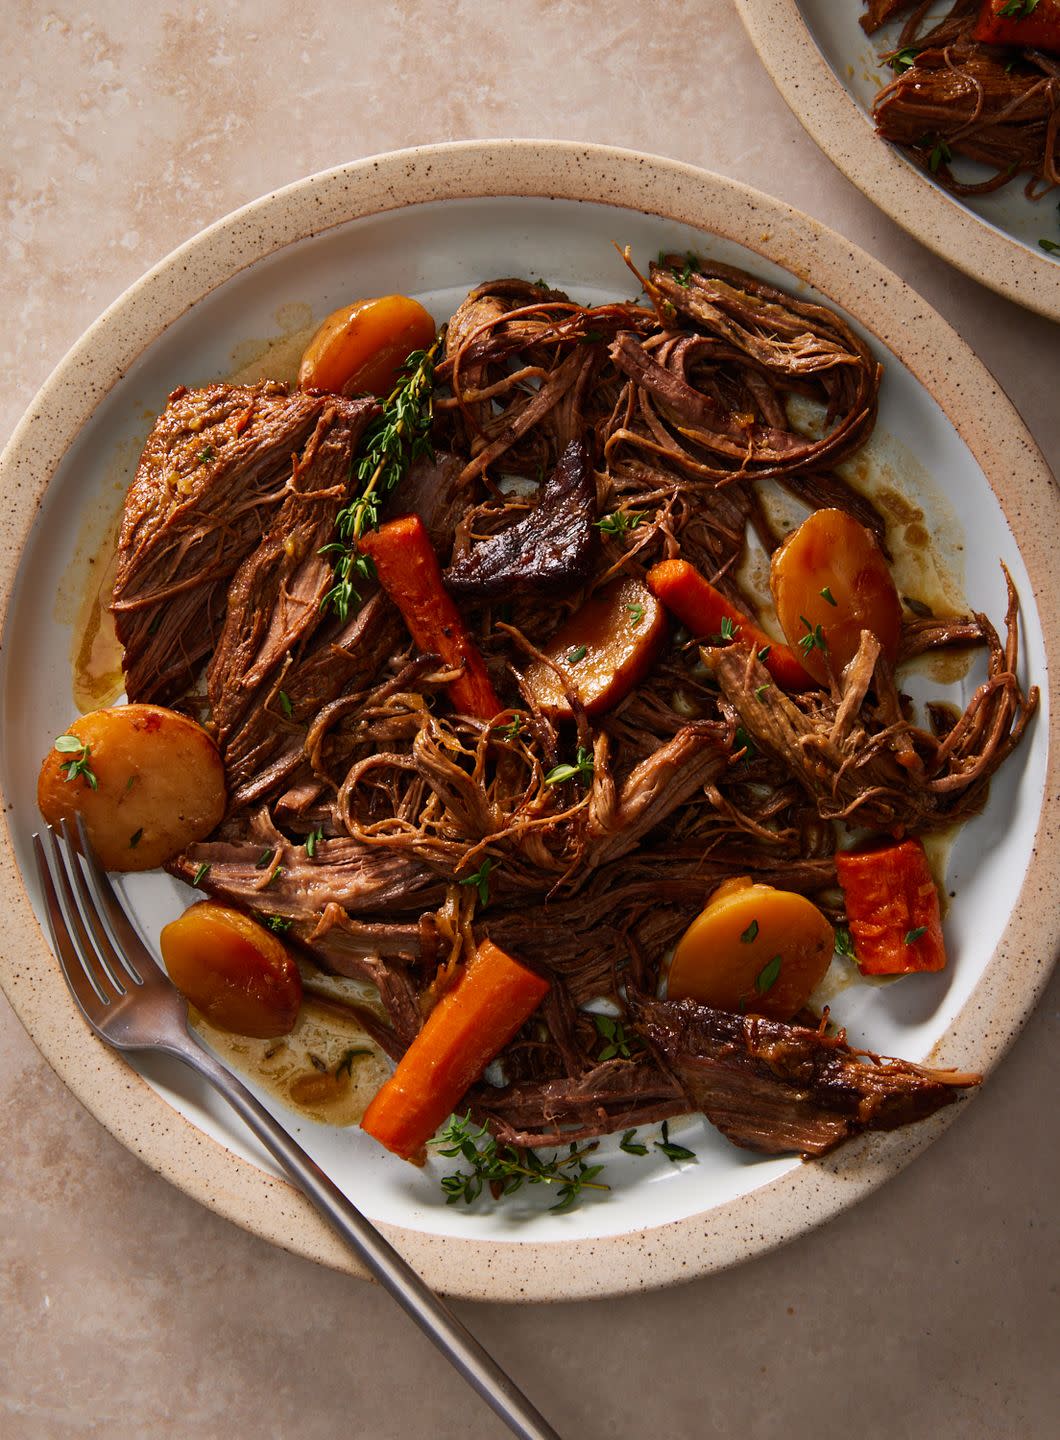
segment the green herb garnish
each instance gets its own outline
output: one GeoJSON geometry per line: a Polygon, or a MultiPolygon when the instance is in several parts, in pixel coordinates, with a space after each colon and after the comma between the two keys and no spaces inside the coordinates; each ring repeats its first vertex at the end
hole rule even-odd
{"type": "Polygon", "coordinates": [[[318,845],[323,839],[323,832],[322,827],[318,826],[310,830],[305,839],[304,846],[308,859],[314,859],[318,845]]]}
{"type": "Polygon", "coordinates": [[[760,995],[766,994],[776,982],[780,974],[782,965],[782,957],[778,954],[773,957],[756,976],[754,984],[756,992],[760,995]]]}
{"type": "Polygon", "coordinates": [[[577,750],[575,762],[557,765],[545,775],[545,785],[552,786],[576,778],[584,785],[588,786],[592,782],[594,764],[592,751],[580,746],[577,750]]]}
{"type": "Polygon", "coordinates": [[[920,926],[906,932],[904,939],[906,945],[914,945],[927,931],[928,926],[920,926]]]}
{"type": "Polygon", "coordinates": [[[952,158],[952,154],[949,145],[941,139],[936,142],[929,155],[928,165],[931,173],[937,173],[942,162],[949,163],[952,158]]]}
{"type": "Polygon", "coordinates": [[[572,665],[576,664],[585,658],[587,651],[587,647],[583,644],[572,649],[565,657],[565,663],[572,665]]]}
{"type": "Polygon", "coordinates": [[[820,624],[813,626],[804,616],[800,616],[801,623],[807,628],[808,633],[799,640],[798,644],[800,649],[808,656],[814,648],[820,649],[823,653],[827,653],[828,646],[820,624]]]}
{"type": "Polygon", "coordinates": [[[771,650],[771,645],[766,645],[757,652],[757,658],[759,662],[764,663],[767,659],[771,650]]]}
{"type": "Polygon", "coordinates": [[[736,729],[734,735],[734,754],[738,754],[742,751],[745,752],[743,756],[745,761],[749,760],[758,752],[749,733],[741,724],[736,729]]]}
{"type": "Polygon", "coordinates": [[[644,614],[644,606],[638,603],[629,604],[625,607],[629,612],[634,626],[638,625],[642,619],[644,614]]]}
{"type": "Polygon", "coordinates": [[[767,683],[760,686],[756,687],[755,693],[756,699],[760,702],[762,702],[766,693],[771,689],[771,685],[767,683]]]}
{"type": "Polygon", "coordinates": [[[512,721],[505,725],[493,727],[491,733],[507,739],[514,739],[519,734],[523,727],[522,717],[516,716],[512,721]]]}
{"type": "Polygon", "coordinates": [[[571,1143],[566,1153],[558,1151],[548,1158],[542,1158],[535,1151],[497,1143],[485,1125],[475,1130],[468,1114],[463,1117],[453,1116],[449,1123],[431,1143],[443,1157],[463,1159],[470,1168],[443,1177],[441,1184],[447,1204],[474,1203],[487,1185],[495,1199],[511,1195],[526,1185],[547,1184],[557,1186],[557,1201],[549,1208],[554,1214],[568,1211],[576,1205],[585,1189],[605,1191],[611,1187],[597,1179],[603,1168],[602,1164],[587,1164],[585,1158],[599,1148],[596,1141],[580,1146],[571,1143]]]}
{"type": "Polygon", "coordinates": [[[193,876],[191,883],[193,887],[198,887],[209,871],[211,867],[209,862],[204,862],[199,864],[193,876]]]}
{"type": "Polygon", "coordinates": [[[346,1049],[335,1070],[335,1075],[338,1079],[344,1072],[352,1078],[352,1063],[355,1058],[373,1054],[372,1049],[365,1047],[351,1047],[346,1049]]]}
{"type": "Polygon", "coordinates": [[[720,634],[721,639],[725,641],[730,641],[734,639],[740,627],[734,624],[730,617],[726,616],[721,619],[720,634]]]}
{"type": "Polygon", "coordinates": [[[747,928],[741,933],[740,938],[741,942],[748,944],[753,943],[757,937],[759,932],[759,924],[757,919],[752,919],[747,928]]]}
{"type": "Polygon", "coordinates": [[[625,1131],[620,1141],[619,1148],[626,1153],[642,1156],[649,1154],[648,1147],[644,1144],[634,1139],[637,1133],[636,1128],[625,1131]]]}
{"type": "Polygon", "coordinates": [[[1046,253],[1053,254],[1060,254],[1060,243],[1047,238],[1040,238],[1038,244],[1046,253]]]}
{"type": "Polygon", "coordinates": [[[275,849],[270,848],[263,851],[255,863],[255,868],[261,870],[267,869],[271,863],[275,855],[275,849]]]}
{"type": "Polygon", "coordinates": [[[849,929],[838,926],[835,930],[835,941],[834,946],[836,953],[849,958],[855,958],[855,952],[854,943],[849,929]]]}
{"type": "Polygon", "coordinates": [[[1039,0],[1006,0],[1005,4],[996,12],[997,16],[1018,19],[1025,18],[1031,15],[1038,6],[1039,0]]]}
{"type": "Polygon", "coordinates": [[[697,1161],[695,1152],[683,1146],[669,1140],[668,1121],[663,1121],[661,1128],[662,1140],[653,1142],[654,1148],[658,1148],[673,1164],[682,1161],[697,1161]]]}
{"type": "Polygon", "coordinates": [[[463,886],[473,886],[477,888],[479,899],[482,906],[487,906],[490,900],[489,881],[490,874],[493,870],[500,867],[500,862],[487,857],[482,862],[478,870],[461,879],[457,882],[463,886]]]}
{"type": "Polygon", "coordinates": [[[891,56],[887,63],[895,74],[900,74],[912,67],[919,52],[915,47],[906,47],[891,56]]]}
{"type": "Polygon", "coordinates": [[[606,1015],[593,1014],[591,1018],[598,1034],[606,1041],[605,1045],[597,1057],[600,1062],[616,1057],[626,1059],[631,1059],[631,1048],[638,1048],[640,1043],[636,1036],[628,1036],[621,1021],[606,1015]]]}
{"type": "Polygon", "coordinates": [[[837,602],[834,597],[829,587],[825,586],[820,592],[821,597],[825,599],[827,603],[834,607],[837,606],[837,602]]]}
{"type": "Polygon", "coordinates": [[[594,524],[603,534],[617,538],[623,537],[627,532],[635,529],[641,524],[645,517],[644,512],[628,511],[613,511],[594,524]]]}
{"type": "Polygon", "coordinates": [[[70,759],[60,763],[60,769],[65,771],[65,781],[72,782],[77,776],[81,776],[92,789],[98,789],[98,780],[90,766],[91,747],[74,735],[68,733],[58,736],[54,742],[54,749],[60,753],[71,755],[70,759]]]}
{"type": "Polygon", "coordinates": [[[278,691],[278,699],[282,712],[287,719],[291,719],[293,714],[293,709],[291,700],[285,691],[282,689],[278,691]]]}
{"type": "Polygon", "coordinates": [[[280,934],[286,933],[290,928],[293,922],[291,918],[284,917],[274,914],[263,917],[263,922],[267,929],[275,933],[280,934]]]}

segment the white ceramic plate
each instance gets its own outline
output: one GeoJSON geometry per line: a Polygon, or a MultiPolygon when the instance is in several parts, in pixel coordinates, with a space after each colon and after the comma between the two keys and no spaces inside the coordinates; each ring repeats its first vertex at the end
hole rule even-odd
{"type": "MultiPolygon", "coordinates": [[[[117,502],[150,422],[174,384],[227,375],[247,349],[361,294],[410,291],[443,318],[475,281],[500,274],[542,276],[587,300],[626,296],[635,288],[610,242],[628,243],[643,261],[662,249],[696,249],[843,306],[871,337],[887,369],[872,465],[883,479],[915,500],[975,605],[1000,618],[1004,605],[998,558],[1009,564],[1024,602],[1024,669],[1041,685],[1059,644],[1055,611],[1039,612],[1034,596],[1055,593],[1060,536],[1055,495],[1044,463],[1008,402],[957,336],[904,284],[832,233],[776,202],[727,180],[656,158],[560,143],[498,142],[436,147],[376,158],[305,180],[223,220],[164,261],[98,321],[47,382],[0,461],[1,492],[16,522],[0,543],[0,604],[2,608],[0,770],[8,837],[0,848],[0,876],[8,916],[0,942],[0,980],[35,1041],[72,1090],[124,1143],[193,1196],[274,1242],[356,1272],[356,1265],[227,1112],[175,1066],[149,1061],[137,1073],[86,1033],[35,921],[40,902],[28,868],[29,833],[38,825],[34,787],[39,758],[71,719],[71,596],[84,589],[86,538],[117,502]]],[[[434,1287],[470,1297],[549,1299],[660,1285],[741,1260],[822,1221],[898,1169],[950,1120],[957,1107],[914,1129],[857,1142],[821,1163],[759,1158],[732,1148],[700,1120],[673,1127],[700,1157],[694,1166],[626,1156],[605,1141],[610,1193],[558,1218],[522,1202],[470,1211],[444,1206],[436,1180],[386,1155],[359,1133],[283,1118],[344,1189],[387,1230],[434,1287]]],[[[1037,898],[1056,883],[1056,850],[1043,825],[1043,795],[1058,789],[1047,699],[1029,737],[997,779],[987,812],[963,831],[951,855],[946,884],[958,893],[946,924],[953,962],[945,974],[890,986],[850,985],[835,1003],[854,1040],[907,1057],[987,1070],[1015,1034],[1045,979],[1056,945],[1058,907],[1037,898]],[[1021,910],[1027,893],[1036,895],[1033,922],[1021,910]]],[[[178,883],[157,874],[126,881],[127,900],[148,939],[192,898],[178,883]]]]}
{"type": "MultiPolygon", "coordinates": [[[[892,47],[902,22],[893,22],[869,38],[860,27],[862,0],[735,0],[751,39],[786,102],[815,142],[863,193],[918,240],[970,276],[1010,299],[1055,320],[1060,320],[1060,256],[1046,253],[1037,242],[1043,237],[1060,243],[1056,191],[1036,203],[1026,199],[1020,179],[990,195],[962,198],[950,194],[875,132],[870,112],[877,92],[894,76],[877,58],[892,47]]],[[[988,170],[968,164],[964,169],[975,178],[987,178],[988,170]]]]}

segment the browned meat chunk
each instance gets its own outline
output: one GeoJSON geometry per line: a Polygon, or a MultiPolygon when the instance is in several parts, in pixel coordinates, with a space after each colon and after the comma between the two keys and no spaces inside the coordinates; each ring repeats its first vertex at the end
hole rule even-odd
{"type": "Polygon", "coordinates": [[[223,621],[228,583],[284,501],[291,460],[311,432],[325,401],[271,382],[249,387],[214,384],[198,390],[176,389],[148,438],[124,506],[113,607],[130,701],[171,702],[188,688],[203,657],[213,650],[223,621]]]}
{"type": "Polygon", "coordinates": [[[814,1029],[714,1010],[691,1000],[646,1002],[638,1012],[638,1029],[677,1078],[693,1109],[699,1110],[736,1145],[766,1153],[798,1152],[819,1156],[863,1131],[892,1129],[921,1120],[955,1101],[961,1090],[979,1084],[979,1075],[930,1069],[853,1050],[842,1035],[828,1036],[814,1029]]]}
{"type": "Polygon", "coordinates": [[[444,576],[447,587],[454,595],[481,598],[502,597],[513,593],[573,586],[586,578],[590,562],[596,506],[595,484],[584,443],[573,440],[562,453],[557,467],[544,486],[538,503],[523,519],[465,551],[444,576]]]}

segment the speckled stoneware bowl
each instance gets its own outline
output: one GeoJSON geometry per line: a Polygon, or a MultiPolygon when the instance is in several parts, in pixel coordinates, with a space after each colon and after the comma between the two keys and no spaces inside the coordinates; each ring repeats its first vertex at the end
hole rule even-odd
{"type": "MultiPolygon", "coordinates": [[[[1057,947],[1059,906],[1056,819],[1043,805],[1060,787],[1045,675],[1060,652],[1060,519],[1056,493],[1044,462],[1005,396],[955,333],[915,293],[864,253],[792,209],[733,182],[663,159],[578,144],[520,141],[445,145],[378,157],[309,178],[240,210],[182,247],[131,289],[94,325],[45,385],[4,453],[0,479],[8,519],[0,539],[3,838],[0,860],[6,919],[0,937],[0,980],[31,1036],[74,1093],[132,1151],[199,1201],[277,1244],[356,1274],[356,1264],[229,1115],[180,1071],[151,1059],[135,1070],[87,1033],[37,923],[40,905],[28,865],[38,760],[72,717],[70,658],[77,598],[148,427],[173,385],[224,376],[286,334],[290,351],[305,327],[354,296],[405,289],[444,317],[472,283],[497,274],[544,276],[584,299],[622,297],[636,287],[610,242],[629,243],[642,262],[659,250],[697,249],[842,307],[869,338],[886,366],[879,425],[864,463],[906,495],[976,607],[999,617],[1005,605],[998,558],[1009,564],[1023,599],[1024,672],[1043,688],[1043,706],[1025,742],[998,775],[987,811],[963,829],[947,860],[949,969],[888,986],[854,982],[835,996],[835,1011],[856,1042],[902,1056],[988,1072],[1016,1034],[1044,983],[1057,947]]],[[[535,1196],[469,1210],[443,1205],[436,1161],[425,1174],[388,1156],[358,1131],[317,1126],[284,1112],[313,1155],[388,1233],[433,1286],[461,1296],[543,1300],[655,1287],[738,1262],[822,1222],[900,1169],[964,1106],[956,1106],[920,1127],[856,1142],[821,1163],[755,1157],[732,1147],[696,1117],[673,1127],[698,1163],[622,1155],[612,1138],[600,1147],[613,1187],[567,1215],[545,1215],[535,1196]]],[[[166,875],[130,877],[123,894],[149,939],[193,897],[166,875]]],[[[974,676],[957,685],[957,698],[969,696],[974,676]]]]}
{"type": "Polygon", "coordinates": [[[858,188],[898,224],[938,255],[997,293],[1060,322],[1060,255],[1049,255],[1038,243],[1043,237],[1060,244],[1055,191],[1037,203],[1026,199],[1020,179],[991,194],[962,198],[950,194],[875,133],[870,113],[876,93],[893,75],[878,59],[901,27],[895,22],[868,38],[858,24],[865,10],[862,0],[734,0],[750,37],[783,98],[814,141],[858,188]]]}

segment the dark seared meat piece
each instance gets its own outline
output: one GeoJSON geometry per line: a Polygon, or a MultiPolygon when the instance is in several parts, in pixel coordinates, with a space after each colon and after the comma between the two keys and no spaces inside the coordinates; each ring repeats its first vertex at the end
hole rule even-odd
{"type": "Polygon", "coordinates": [[[692,1108],[701,1111],[734,1144],[764,1153],[822,1155],[865,1130],[890,1130],[924,1119],[956,1100],[961,1090],[980,1084],[979,1075],[937,1070],[853,1050],[842,1035],[828,1036],[814,1029],[715,1010],[690,1000],[652,1001],[636,1006],[636,1028],[679,1082],[692,1108]]]}
{"type": "Polygon", "coordinates": [[[321,417],[300,458],[295,461],[286,498],[257,548],[244,561],[230,585],[224,626],[207,674],[207,688],[218,743],[224,753],[229,736],[286,659],[307,642],[324,619],[322,604],[332,584],[331,557],[319,553],[332,539],[337,514],[346,501],[353,457],[364,428],[379,411],[374,400],[332,400],[321,417]]]}
{"type": "Polygon", "coordinates": [[[130,701],[172,702],[187,690],[203,657],[213,650],[223,621],[228,583],[284,501],[292,457],[308,438],[325,402],[271,381],[248,387],[214,384],[197,390],[175,389],[147,441],[124,505],[112,606],[130,701]]]}
{"type": "Polygon", "coordinates": [[[590,564],[596,508],[595,484],[584,442],[575,439],[564,450],[554,471],[544,485],[537,505],[521,520],[465,551],[444,575],[447,588],[458,597],[495,598],[517,593],[573,586],[585,580],[590,564]]]}

